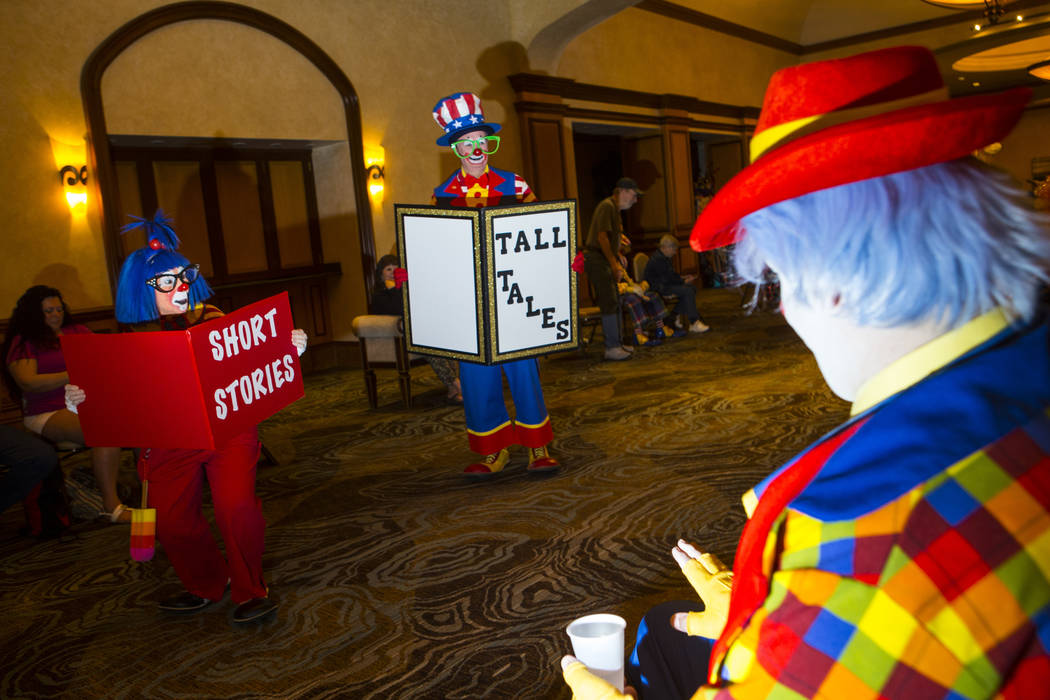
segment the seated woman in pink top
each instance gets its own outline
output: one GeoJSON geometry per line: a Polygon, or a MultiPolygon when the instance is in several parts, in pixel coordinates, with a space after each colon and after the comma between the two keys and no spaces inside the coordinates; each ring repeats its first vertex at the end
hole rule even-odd
{"type": "MultiPolygon", "coordinates": [[[[6,371],[2,376],[13,399],[21,399],[25,427],[53,443],[70,442],[83,446],[84,440],[78,416],[65,408],[64,387],[69,381],[59,339],[62,334],[91,333],[90,329],[71,320],[67,307],[57,289],[41,284],[28,289],[18,301],[12,314],[2,348],[6,371]]],[[[93,470],[102,495],[104,514],[112,522],[131,522],[130,510],[120,502],[116,489],[120,447],[93,447],[92,452],[93,470]]]]}

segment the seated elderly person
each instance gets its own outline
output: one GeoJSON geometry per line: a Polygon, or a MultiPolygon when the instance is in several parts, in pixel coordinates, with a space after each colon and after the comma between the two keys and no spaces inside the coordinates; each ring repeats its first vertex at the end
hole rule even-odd
{"type": "MultiPolygon", "coordinates": [[[[1037,214],[1009,177],[969,157],[970,152],[1006,137],[1030,98],[1026,88],[949,100],[932,53],[920,47],[899,47],[784,69],[773,75],[752,143],[752,164],[726,185],[699,217],[690,240],[698,251],[736,241],[735,269],[755,283],[767,266],[779,276],[784,317],[813,353],[832,391],[852,403],[852,417],[767,478],[743,499],[750,518],[739,542],[732,574],[709,554],[683,541],[671,552],[703,601],[663,608],[645,617],[627,673],[641,698],[931,698],[1047,698],[1050,670],[1050,328],[1039,300],[1050,266],[1047,218],[1037,214]]],[[[562,668],[578,699],[625,697],[568,656],[562,668]]]]}
{"type": "MultiPolygon", "coordinates": [[[[399,263],[396,255],[384,255],[377,262],[373,296],[369,308],[370,314],[404,316],[403,298],[400,284],[395,278],[399,263]]],[[[458,375],[458,367],[456,362],[447,358],[426,356],[426,360],[440,380],[444,383],[447,389],[447,398],[450,402],[463,404],[461,385],[458,375]]]]}
{"type": "MultiPolygon", "coordinates": [[[[634,326],[635,344],[649,346],[660,345],[665,338],[683,336],[686,332],[682,330],[667,331],[663,322],[669,314],[663,301],[659,294],[649,289],[648,282],[637,283],[625,272],[623,278],[617,285],[617,290],[621,307],[630,313],[634,326]]],[[[626,261],[620,255],[622,267],[626,268],[626,261]]]]}
{"type": "Polygon", "coordinates": [[[46,536],[57,534],[71,524],[57,454],[52,446],[35,436],[8,425],[0,425],[0,513],[19,501],[26,499],[27,533],[46,536]]]}
{"type": "MultiPolygon", "coordinates": [[[[652,290],[665,297],[674,296],[679,297],[675,313],[683,315],[687,318],[689,332],[698,333],[706,332],[709,328],[700,318],[696,303],[696,289],[693,285],[697,275],[688,274],[683,277],[674,270],[673,259],[678,249],[678,240],[669,233],[661,237],[658,250],[652,255],[646,265],[643,274],[643,279],[652,290]]],[[[675,325],[681,327],[680,323],[675,325]]]]}

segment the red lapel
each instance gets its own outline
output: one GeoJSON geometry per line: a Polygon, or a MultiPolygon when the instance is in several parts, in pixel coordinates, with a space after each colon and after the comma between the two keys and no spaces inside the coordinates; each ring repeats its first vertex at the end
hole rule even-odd
{"type": "Polygon", "coordinates": [[[797,458],[796,462],[773,480],[763,493],[752,516],[746,524],[739,542],[734,564],[734,583],[727,623],[712,650],[709,667],[709,682],[718,684],[718,672],[730,644],[735,639],[756,610],[760,607],[767,597],[769,584],[762,565],[762,556],[771,528],[784,510],[812,480],[835,451],[867,421],[862,420],[811,448],[797,458]]]}

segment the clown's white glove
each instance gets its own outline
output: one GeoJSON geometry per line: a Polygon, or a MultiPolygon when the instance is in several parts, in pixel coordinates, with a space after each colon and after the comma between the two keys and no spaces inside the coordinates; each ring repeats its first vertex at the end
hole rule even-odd
{"type": "Polygon", "coordinates": [[[299,357],[306,351],[307,344],[307,335],[302,329],[296,329],[291,332],[291,342],[296,348],[299,357]]]}
{"type": "Polygon", "coordinates": [[[67,384],[65,387],[65,407],[74,414],[78,413],[77,407],[86,400],[86,394],[78,385],[67,384]]]}
{"type": "Polygon", "coordinates": [[[672,618],[672,627],[692,636],[701,636],[712,639],[718,639],[727,622],[734,574],[713,554],[700,552],[695,546],[683,540],[679,540],[678,544],[672,551],[673,556],[680,566],[687,579],[699,595],[705,606],[704,612],[676,613],[672,618]]]}
{"type": "Polygon", "coordinates": [[[583,663],[571,655],[565,655],[561,661],[564,681],[572,688],[574,700],[629,700],[636,697],[632,689],[628,689],[627,694],[621,693],[611,684],[591,673],[583,663]]]}

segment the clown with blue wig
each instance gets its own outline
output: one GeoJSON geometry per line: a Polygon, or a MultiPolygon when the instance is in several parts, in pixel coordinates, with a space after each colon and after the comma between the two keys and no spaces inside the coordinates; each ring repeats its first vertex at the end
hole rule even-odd
{"type": "MultiPolygon", "coordinates": [[[[156,511],[156,534],[185,590],[160,602],[161,611],[179,614],[196,613],[222,598],[229,587],[232,600],[238,604],[232,619],[239,623],[261,619],[278,608],[269,595],[262,568],[265,522],[255,490],[255,473],[261,445],[254,427],[215,450],[152,448],[142,450],[138,460],[139,477],[149,484],[148,506],[156,511]],[[210,488],[216,523],[223,538],[226,556],[220,551],[201,510],[203,482],[206,476],[210,488]]],[[[195,265],[178,252],[179,241],[169,220],[159,209],[153,219],[139,219],[123,228],[122,232],[143,228],[148,244],[127,256],[120,273],[115,306],[117,320],[137,331],[181,330],[224,315],[218,308],[205,302],[213,293],[195,265]]],[[[72,411],[87,398],[84,391],[73,384],[66,387],[66,403],[72,411]]],[[[300,355],[306,349],[307,335],[299,329],[292,331],[292,341],[300,355]]],[[[159,420],[172,419],[161,413],[159,420]]]]}
{"type": "MultiPolygon", "coordinates": [[[[970,154],[1003,139],[1020,119],[1032,92],[1026,88],[950,99],[933,54],[923,47],[904,46],[785,68],[773,74],[750,146],[752,162],[722,188],[695,222],[690,242],[698,252],[735,242],[734,265],[742,280],[760,285],[768,269],[780,280],[782,315],[812,352],[832,392],[852,403],[850,417],[744,495],[747,518],[732,568],[688,541],[679,540],[670,552],[700,600],[664,603],[642,618],[627,665],[627,679],[639,698],[1046,698],[1050,687],[1050,329],[1044,294],[1050,275],[1050,220],[1037,212],[1009,175],[983,164],[970,154]]],[[[627,698],[569,655],[561,669],[578,700],[627,698]]]]}

